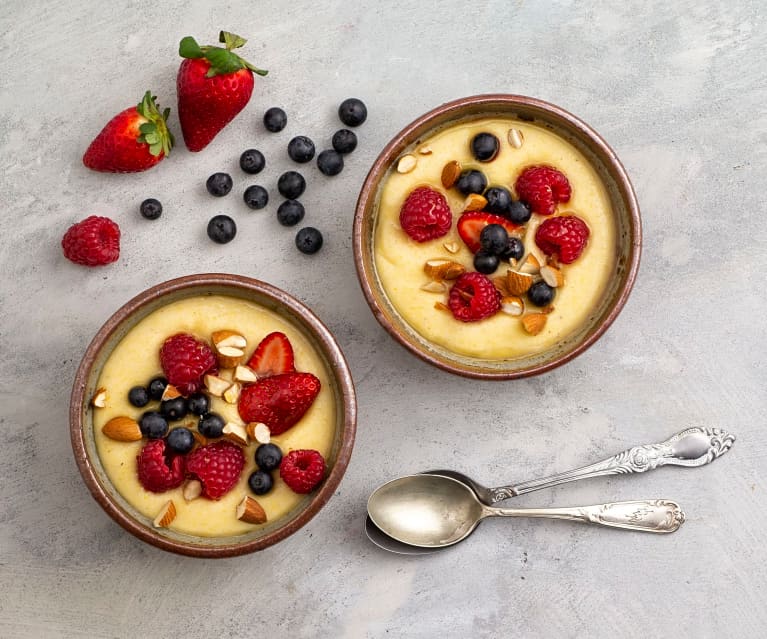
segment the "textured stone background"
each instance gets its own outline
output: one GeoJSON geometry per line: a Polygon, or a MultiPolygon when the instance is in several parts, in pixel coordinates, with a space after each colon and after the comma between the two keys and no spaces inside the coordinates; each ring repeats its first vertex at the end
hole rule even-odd
{"type": "Polygon", "coordinates": [[[463,2],[152,2],[110,3],[31,0],[7,5],[0,18],[2,56],[0,140],[1,259],[0,354],[2,508],[0,514],[0,634],[4,637],[340,637],[756,637],[767,627],[764,398],[767,237],[763,215],[767,130],[765,74],[767,27],[761,2],[527,2],[506,0],[463,2]],[[539,378],[507,383],[477,383],[447,375],[420,362],[392,342],[371,316],[356,281],[351,250],[351,222],[356,195],[368,168],[389,137],[422,112],[449,99],[484,92],[522,93],[553,101],[588,121],[615,148],[632,178],[642,207],[645,243],[640,275],[628,306],[600,342],[573,363],[539,378]],[[183,558],[156,550],[126,534],[105,515],[86,491],[72,458],[66,418],[71,381],[86,344],[106,318],[132,295],[166,278],[205,271],[225,271],[263,278],[306,301],[335,332],[353,368],[359,396],[359,434],[351,465],[335,499],[293,538],[257,555],[213,562],[183,558]],[[521,498],[516,505],[572,505],[630,498],[669,497],[683,504],[689,520],[678,534],[661,538],[554,522],[489,520],[463,545],[427,558],[404,558],[384,553],[366,541],[362,527],[367,496],[375,486],[395,476],[437,466],[459,468],[488,483],[524,480],[589,462],[633,444],[657,441],[688,425],[726,426],[739,436],[731,454],[699,470],[667,469],[645,476],[587,481],[521,498]],[[150,88],[175,110],[176,45],[185,34],[210,42],[223,27],[248,36],[247,58],[270,70],[242,115],[201,154],[189,154],[181,143],[170,159],[145,175],[102,175],[84,169],[79,157],[103,123],[150,88]],[[334,108],[349,95],[364,98],[371,114],[342,175],[329,180],[307,166],[306,220],[325,232],[326,247],[312,259],[295,252],[292,232],[276,224],[274,203],[264,212],[249,212],[237,196],[248,182],[235,164],[242,149],[256,145],[267,154],[269,168],[258,178],[276,194],[276,177],[289,166],[283,147],[291,136],[305,133],[324,146],[338,125],[334,108]],[[110,268],[90,270],[67,263],[57,246],[66,227],[92,213],[118,219],[124,235],[122,259],[110,268]],[[205,238],[205,222],[216,212],[231,212],[241,227],[235,242],[220,248],[205,238]],[[220,169],[235,175],[235,193],[215,202],[204,192],[205,177],[220,169]],[[273,104],[286,108],[291,122],[282,135],[265,135],[258,124],[261,113],[273,104]],[[162,200],[166,213],[154,224],[137,216],[138,203],[151,195],[162,200]]]}

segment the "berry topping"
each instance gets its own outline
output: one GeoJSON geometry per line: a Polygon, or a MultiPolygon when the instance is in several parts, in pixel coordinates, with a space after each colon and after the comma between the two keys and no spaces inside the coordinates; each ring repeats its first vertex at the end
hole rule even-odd
{"type": "Polygon", "coordinates": [[[160,405],[160,413],[169,421],[176,421],[181,419],[186,416],[188,412],[188,408],[186,400],[182,397],[176,397],[178,398],[169,399],[162,401],[160,405]]]}
{"type": "Polygon", "coordinates": [[[217,500],[231,490],[238,481],[245,463],[245,459],[241,448],[232,442],[223,440],[197,448],[188,455],[186,464],[188,472],[197,476],[203,486],[203,495],[211,499],[217,500]]]}
{"type": "Polygon", "coordinates": [[[173,451],[181,455],[188,453],[193,447],[195,442],[193,434],[188,428],[182,427],[172,429],[166,438],[167,446],[173,451]]]}
{"type": "Polygon", "coordinates": [[[248,484],[250,489],[255,495],[262,495],[267,493],[273,488],[273,480],[270,474],[261,470],[252,472],[248,479],[248,484]]]}
{"type": "Polygon", "coordinates": [[[205,437],[213,439],[221,437],[223,434],[223,430],[225,423],[222,417],[215,413],[206,413],[200,417],[198,424],[198,431],[205,437]]]}
{"type": "Polygon", "coordinates": [[[287,171],[280,176],[278,180],[278,190],[281,195],[288,199],[296,199],[304,193],[306,186],[306,182],[303,176],[299,173],[295,171],[287,171]]]}
{"type": "Polygon", "coordinates": [[[548,306],[553,301],[555,294],[555,289],[542,280],[533,284],[528,291],[527,295],[531,303],[537,306],[542,307],[548,306]]]}
{"type": "Polygon", "coordinates": [[[521,201],[517,200],[512,202],[508,212],[506,215],[511,221],[517,224],[523,224],[529,221],[532,214],[530,207],[521,201]]]}
{"type": "Polygon", "coordinates": [[[348,129],[340,129],[334,133],[331,143],[336,152],[343,154],[347,154],[352,152],[356,149],[358,142],[356,134],[352,131],[348,129]]]}
{"type": "Polygon", "coordinates": [[[244,192],[243,197],[244,201],[249,208],[256,210],[264,208],[268,203],[268,193],[266,189],[259,185],[250,185],[244,192]]]}
{"type": "Polygon", "coordinates": [[[247,364],[260,378],[294,371],[294,355],[292,346],[287,336],[281,332],[273,332],[264,337],[249,360],[247,364]]]}
{"type": "Polygon", "coordinates": [[[199,391],[203,384],[203,377],[207,373],[216,371],[216,357],[211,348],[205,343],[198,340],[192,335],[180,333],[166,339],[160,350],[160,360],[162,368],[168,381],[177,388],[182,395],[187,396],[199,391]]]}
{"type": "Polygon", "coordinates": [[[296,233],[295,244],[299,251],[305,254],[313,254],[317,252],[322,248],[323,242],[323,237],[320,231],[313,227],[304,227],[296,233]]]}
{"type": "Polygon", "coordinates": [[[517,225],[502,217],[481,211],[469,212],[462,214],[457,223],[457,229],[458,233],[466,245],[472,253],[478,252],[481,248],[481,235],[484,228],[489,225],[499,225],[506,231],[507,235],[514,231],[517,227],[517,225]]]}
{"type": "Polygon", "coordinates": [[[456,188],[464,195],[467,196],[472,193],[480,194],[484,192],[487,186],[487,179],[483,173],[477,170],[466,170],[461,173],[455,183],[456,188]]]}
{"type": "Polygon", "coordinates": [[[169,426],[165,417],[157,411],[148,411],[143,414],[139,420],[139,425],[142,435],[150,439],[161,439],[167,434],[169,426]]]}
{"type": "Polygon", "coordinates": [[[329,149],[321,152],[318,156],[317,161],[317,165],[321,173],[327,176],[334,176],[340,173],[344,167],[344,163],[343,156],[335,150],[329,149]]]}
{"type": "Polygon", "coordinates": [[[150,400],[150,396],[146,388],[142,386],[135,386],[130,389],[128,395],[128,400],[130,404],[138,408],[142,408],[147,405],[150,400]]]}
{"type": "Polygon", "coordinates": [[[210,239],[219,244],[225,244],[231,241],[236,236],[237,228],[233,219],[226,215],[221,214],[211,218],[207,227],[207,233],[210,239]]]}
{"type": "Polygon", "coordinates": [[[284,129],[287,123],[287,116],[284,110],[278,107],[272,107],[265,112],[263,118],[264,127],[271,132],[278,132],[284,129]]]}
{"type": "Polygon", "coordinates": [[[483,274],[475,272],[469,272],[462,275],[456,280],[449,293],[448,306],[456,319],[466,322],[478,321],[494,315],[500,308],[499,294],[492,282],[483,274]]]}
{"type": "Polygon", "coordinates": [[[210,403],[208,397],[202,393],[195,393],[188,398],[187,405],[190,413],[200,416],[208,412],[210,403]]]}
{"type": "Polygon", "coordinates": [[[264,422],[269,428],[273,437],[286,431],[298,422],[312,405],[320,390],[321,385],[319,379],[310,373],[289,372],[265,378],[243,389],[239,399],[238,408],[241,418],[246,422],[264,422]]]}
{"type": "Polygon", "coordinates": [[[325,460],[317,450],[292,450],[284,457],[280,465],[280,476],[290,489],[299,494],[308,494],[323,480],[326,470],[325,460]]]}
{"type": "Polygon", "coordinates": [[[168,381],[165,377],[159,376],[152,379],[147,386],[147,388],[150,398],[157,401],[161,400],[163,394],[168,384],[168,381]]]}
{"type": "Polygon", "coordinates": [[[487,201],[487,205],[483,208],[487,212],[508,217],[512,206],[512,198],[510,193],[506,188],[500,187],[491,187],[484,192],[484,196],[487,201]]]}
{"type": "Polygon", "coordinates": [[[145,218],[151,220],[158,219],[162,213],[162,205],[160,201],[154,198],[147,198],[140,205],[140,214],[145,218]]]}
{"type": "Polygon", "coordinates": [[[241,168],[245,173],[252,174],[256,174],[262,171],[266,164],[264,155],[259,150],[253,149],[248,149],[241,154],[239,162],[241,168]]]}
{"type": "Polygon", "coordinates": [[[348,98],[341,103],[338,110],[339,117],[342,123],[348,126],[355,127],[361,125],[367,119],[367,109],[364,103],[360,100],[356,98],[348,98]]]}
{"type": "Polygon", "coordinates": [[[231,191],[233,184],[231,176],[226,173],[218,172],[211,175],[206,182],[206,190],[212,195],[218,197],[222,197],[226,195],[231,191]]]}
{"type": "Polygon", "coordinates": [[[535,235],[535,242],[542,251],[548,255],[558,254],[559,261],[565,264],[573,263],[582,253],[588,241],[590,231],[585,222],[576,216],[567,215],[546,219],[538,228],[535,235]]]}
{"type": "Polygon", "coordinates": [[[293,199],[285,200],[278,208],[277,213],[277,219],[280,224],[284,226],[293,226],[301,222],[305,215],[305,209],[303,205],[300,201],[293,199]]]}
{"type": "Polygon", "coordinates": [[[500,255],[501,259],[509,260],[514,259],[518,260],[522,258],[524,254],[524,246],[522,241],[517,236],[510,236],[508,242],[507,247],[500,255]]]}
{"type": "Polygon", "coordinates": [[[499,259],[498,255],[481,250],[475,254],[473,261],[474,268],[480,273],[488,275],[494,273],[497,269],[499,265],[499,259]]]}
{"type": "Polygon", "coordinates": [[[315,146],[312,140],[305,136],[296,136],[289,141],[288,148],[288,156],[294,161],[300,163],[307,163],[315,156],[315,146]]]}
{"type": "Polygon", "coordinates": [[[109,264],[116,261],[119,257],[120,249],[120,230],[117,224],[108,218],[97,216],[91,216],[71,226],[66,232],[61,241],[64,256],[71,261],[78,264],[89,266],[99,266],[109,264]]]}
{"type": "Polygon", "coordinates": [[[470,144],[472,153],[476,159],[482,162],[490,162],[496,157],[500,148],[500,143],[497,137],[489,133],[484,132],[475,135],[470,144]]]}
{"type": "Polygon", "coordinates": [[[446,199],[441,193],[426,186],[422,186],[415,189],[409,194],[404,202],[400,211],[400,224],[407,235],[412,239],[418,242],[424,242],[444,236],[450,229],[452,222],[452,214],[446,199]]]}
{"type": "Polygon", "coordinates": [[[255,461],[258,467],[264,471],[272,471],[278,468],[283,457],[281,449],[276,445],[271,443],[259,445],[255,453],[255,461]]]}
{"type": "Polygon", "coordinates": [[[166,460],[166,443],[162,438],[148,442],[137,457],[138,480],[147,491],[158,493],[173,489],[181,485],[185,480],[184,457],[180,456],[172,456],[166,460]]]}
{"type": "Polygon", "coordinates": [[[517,179],[515,186],[517,196],[529,205],[533,212],[542,215],[551,215],[555,210],[557,203],[564,203],[570,200],[571,192],[571,187],[565,175],[553,167],[542,165],[529,167],[522,172],[517,179]]]}
{"type": "Polygon", "coordinates": [[[500,255],[507,249],[509,241],[509,235],[505,228],[499,224],[491,223],[484,227],[480,233],[480,244],[482,251],[488,254],[496,255],[500,255]]]}

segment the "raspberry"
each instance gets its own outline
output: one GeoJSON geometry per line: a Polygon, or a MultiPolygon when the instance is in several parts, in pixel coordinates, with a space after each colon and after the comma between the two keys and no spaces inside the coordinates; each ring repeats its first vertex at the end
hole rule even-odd
{"type": "Polygon", "coordinates": [[[99,266],[109,264],[116,261],[119,257],[120,247],[120,230],[117,224],[108,218],[97,216],[91,216],[71,226],[64,235],[61,242],[64,256],[72,262],[88,266],[99,266]]]}
{"type": "Polygon", "coordinates": [[[244,455],[240,446],[225,440],[222,440],[197,448],[188,455],[186,465],[188,472],[197,476],[203,486],[203,495],[211,499],[217,500],[231,490],[238,481],[245,463],[244,455]]]}
{"type": "Polygon", "coordinates": [[[324,478],[326,467],[325,460],[317,450],[293,450],[283,457],[280,466],[280,475],[284,482],[295,492],[301,494],[306,494],[312,491],[324,478]]]}
{"type": "Polygon", "coordinates": [[[567,215],[546,219],[538,228],[535,235],[535,242],[542,251],[548,255],[558,253],[560,262],[567,264],[571,263],[579,257],[585,248],[590,234],[590,230],[584,221],[574,215],[567,215]]]}
{"type": "Polygon", "coordinates": [[[494,315],[500,308],[500,296],[492,282],[483,274],[476,272],[469,272],[460,276],[455,282],[449,293],[448,305],[455,318],[464,322],[478,321],[494,315]]]}
{"type": "Polygon", "coordinates": [[[214,373],[216,369],[216,358],[211,348],[205,343],[198,340],[192,335],[180,333],[167,338],[160,349],[160,358],[162,369],[170,384],[174,386],[186,397],[200,390],[203,384],[203,378],[206,373],[214,373]]]}
{"type": "Polygon", "coordinates": [[[402,206],[400,213],[400,223],[403,229],[409,237],[418,242],[423,242],[444,236],[450,229],[452,222],[452,214],[445,197],[440,193],[428,187],[418,187],[409,194],[402,206]]]}
{"type": "Polygon", "coordinates": [[[138,479],[142,486],[150,492],[161,493],[179,486],[185,481],[184,456],[173,456],[166,460],[166,444],[164,439],[150,440],[142,449],[137,458],[138,479]]]}
{"type": "Polygon", "coordinates": [[[518,198],[527,203],[531,208],[532,212],[542,215],[551,215],[555,210],[557,203],[569,201],[571,194],[571,187],[566,176],[558,170],[552,167],[543,165],[529,167],[523,171],[517,179],[515,186],[518,198]]]}

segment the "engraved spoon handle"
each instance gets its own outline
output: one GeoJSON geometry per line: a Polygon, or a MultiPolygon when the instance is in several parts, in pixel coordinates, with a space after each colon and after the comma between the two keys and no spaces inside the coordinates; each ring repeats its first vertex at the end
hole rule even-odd
{"type": "Polygon", "coordinates": [[[560,519],[588,523],[627,530],[657,533],[671,533],[677,530],[685,520],[685,516],[678,504],[672,501],[660,499],[630,501],[602,504],[582,507],[534,509],[508,509],[489,507],[484,508],[484,516],[521,517],[560,519]]]}
{"type": "Polygon", "coordinates": [[[689,467],[701,466],[709,463],[726,452],[733,444],[735,437],[722,429],[712,428],[692,427],[678,433],[661,443],[633,447],[599,462],[551,476],[517,484],[490,489],[490,503],[496,503],[511,497],[577,480],[607,475],[640,473],[666,465],[675,465],[689,467]]]}

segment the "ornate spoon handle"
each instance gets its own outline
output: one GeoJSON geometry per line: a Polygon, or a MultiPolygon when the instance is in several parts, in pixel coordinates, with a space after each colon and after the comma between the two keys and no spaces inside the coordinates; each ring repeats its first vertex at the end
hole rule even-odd
{"type": "Polygon", "coordinates": [[[661,500],[629,501],[570,508],[530,509],[505,509],[493,507],[485,507],[485,516],[548,518],[569,520],[629,530],[656,533],[671,533],[677,530],[685,520],[685,516],[678,504],[672,501],[659,499],[661,500]]]}
{"type": "Polygon", "coordinates": [[[492,504],[511,497],[577,480],[606,475],[640,473],[666,465],[675,465],[689,467],[701,466],[709,463],[729,450],[736,437],[721,429],[693,427],[682,431],[662,443],[633,447],[602,461],[576,469],[544,478],[513,485],[490,489],[492,504]]]}

